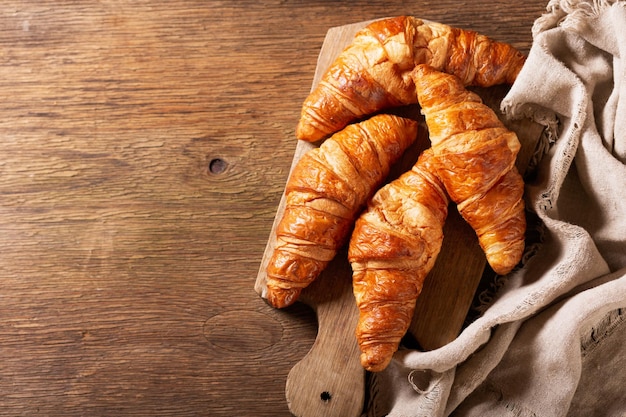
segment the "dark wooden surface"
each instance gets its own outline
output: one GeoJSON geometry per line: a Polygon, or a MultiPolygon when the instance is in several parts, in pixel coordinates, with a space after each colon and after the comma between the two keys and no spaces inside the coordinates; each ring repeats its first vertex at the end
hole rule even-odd
{"type": "Polygon", "coordinates": [[[529,51],[532,22],[545,10],[546,1],[322,1],[6,1],[0,11],[0,332],[0,416],[111,416],[289,416],[284,390],[288,371],[308,352],[316,336],[315,315],[301,303],[284,311],[272,310],[252,288],[295,149],[294,130],[302,102],[309,91],[322,41],[330,27],[403,13],[475,30],[529,51]]]}

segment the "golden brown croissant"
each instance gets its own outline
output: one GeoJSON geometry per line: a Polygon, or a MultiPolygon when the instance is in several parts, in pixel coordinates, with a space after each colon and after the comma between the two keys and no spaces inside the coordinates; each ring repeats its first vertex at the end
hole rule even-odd
{"type": "Polygon", "coordinates": [[[447,216],[448,198],[440,181],[434,173],[432,151],[428,149],[422,153],[413,168],[379,190],[368,204],[367,208],[357,220],[349,245],[348,255],[353,271],[353,290],[359,310],[359,316],[356,334],[361,352],[361,363],[366,370],[377,372],[386,368],[411,322],[417,299],[426,276],[431,270],[440,251],[443,238],[443,225],[447,216]]]}
{"type": "Polygon", "coordinates": [[[437,23],[427,22],[407,15],[373,22],[356,34],[352,43],[343,51],[326,72],[318,85],[305,100],[296,132],[297,138],[308,141],[316,141],[342,128],[352,121],[386,108],[417,103],[415,90],[410,73],[417,64],[428,64],[435,68],[460,77],[465,84],[485,87],[514,81],[525,60],[524,56],[510,45],[494,41],[483,35],[437,23]]]}
{"type": "Polygon", "coordinates": [[[295,302],[304,287],[308,286],[317,277],[348,239],[356,217],[365,204],[389,173],[391,167],[417,137],[417,122],[401,117],[382,114],[359,123],[350,125],[327,140],[319,147],[308,152],[298,161],[291,174],[285,189],[286,196],[285,211],[276,228],[276,244],[267,268],[267,301],[275,307],[282,308],[295,302]]]}
{"type": "Polygon", "coordinates": [[[516,157],[521,145],[515,133],[506,128],[492,109],[485,105],[477,94],[468,91],[458,77],[440,72],[426,65],[418,65],[413,73],[419,103],[426,120],[433,151],[435,155],[437,172],[451,199],[457,204],[460,213],[476,232],[481,246],[493,270],[500,274],[507,274],[520,261],[524,247],[526,224],[523,199],[524,183],[515,166],[516,157]]]}

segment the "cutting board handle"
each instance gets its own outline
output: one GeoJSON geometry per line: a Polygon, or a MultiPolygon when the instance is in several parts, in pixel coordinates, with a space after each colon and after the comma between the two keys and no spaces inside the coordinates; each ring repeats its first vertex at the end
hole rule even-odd
{"type": "Polygon", "coordinates": [[[318,320],[318,335],[309,353],[291,369],[286,382],[286,396],[290,411],[297,417],[359,417],[363,412],[365,393],[365,371],[359,362],[359,350],[354,332],[358,317],[358,312],[352,291],[350,276],[338,266],[328,268],[329,273],[323,273],[314,284],[305,290],[304,300],[315,309],[318,320]]]}

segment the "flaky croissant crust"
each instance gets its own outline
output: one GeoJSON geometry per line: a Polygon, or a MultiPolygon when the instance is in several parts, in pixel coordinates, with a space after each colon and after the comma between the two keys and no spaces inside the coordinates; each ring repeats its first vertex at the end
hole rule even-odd
{"type": "Polygon", "coordinates": [[[348,256],[353,272],[353,290],[359,313],[356,335],[361,352],[361,364],[367,370],[377,372],[386,368],[411,322],[417,299],[421,291],[424,280],[432,268],[441,248],[443,237],[443,225],[447,215],[448,197],[432,166],[434,159],[430,149],[422,153],[413,168],[379,190],[369,202],[367,208],[356,222],[349,246],[348,256]]]}
{"type": "Polygon", "coordinates": [[[388,174],[391,167],[417,136],[417,121],[392,115],[381,114],[359,123],[350,125],[327,140],[319,147],[307,152],[296,164],[288,180],[285,191],[285,209],[276,229],[276,243],[267,268],[267,289],[266,298],[270,304],[276,307],[285,307],[295,302],[304,288],[314,281],[348,239],[357,215],[388,174]]]}
{"type": "Polygon", "coordinates": [[[296,129],[296,136],[301,140],[316,141],[342,128],[353,121],[386,108],[417,103],[411,72],[417,64],[427,64],[438,70],[456,75],[465,84],[485,87],[514,81],[525,60],[525,56],[508,44],[494,41],[476,32],[459,29],[441,23],[427,22],[409,15],[375,21],[358,32],[350,45],[341,53],[324,74],[319,84],[306,99],[302,107],[300,119],[296,129]]]}
{"type": "Polygon", "coordinates": [[[441,179],[451,199],[457,204],[461,215],[477,233],[479,242],[487,257],[488,262],[495,272],[506,275],[520,262],[524,246],[526,223],[523,199],[524,183],[515,166],[516,159],[520,144],[516,134],[505,127],[493,110],[484,104],[478,95],[467,90],[460,79],[454,76],[440,72],[426,65],[418,65],[413,72],[413,76],[420,105],[428,127],[433,151],[437,160],[437,174],[441,179]]]}

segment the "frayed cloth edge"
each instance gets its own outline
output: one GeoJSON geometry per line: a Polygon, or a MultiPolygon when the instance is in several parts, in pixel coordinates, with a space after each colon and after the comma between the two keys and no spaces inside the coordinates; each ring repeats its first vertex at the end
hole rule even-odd
{"type": "Polygon", "coordinates": [[[579,31],[586,27],[590,18],[598,17],[603,11],[617,3],[623,2],[623,0],[550,0],[546,8],[547,12],[534,21],[532,32],[533,37],[546,30],[559,26],[567,30],[579,31]]]}
{"type": "Polygon", "coordinates": [[[583,357],[584,357],[594,351],[601,343],[604,340],[608,337],[622,325],[626,318],[626,309],[621,308],[612,311],[605,315],[600,322],[595,325],[587,334],[582,337],[581,342],[581,352],[583,357]]]}

